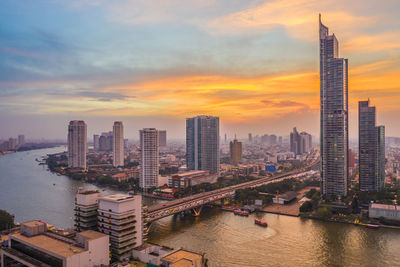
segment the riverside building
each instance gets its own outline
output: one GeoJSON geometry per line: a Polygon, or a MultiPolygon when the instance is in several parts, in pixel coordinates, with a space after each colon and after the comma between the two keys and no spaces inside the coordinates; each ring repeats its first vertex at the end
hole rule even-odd
{"type": "Polygon", "coordinates": [[[79,232],[89,230],[97,230],[97,218],[98,200],[101,195],[100,191],[94,190],[79,190],[76,195],[75,200],[75,229],[79,232]]]}
{"type": "Polygon", "coordinates": [[[348,60],[339,57],[339,45],[335,35],[329,35],[329,29],[321,23],[321,14],[319,18],[320,59],[320,102],[321,106],[320,113],[320,139],[321,161],[321,194],[334,197],[342,197],[347,195],[348,181],[348,60]]]}
{"type": "Polygon", "coordinates": [[[68,167],[75,168],[79,168],[86,169],[87,165],[86,161],[87,147],[87,127],[84,121],[80,120],[70,121],[68,128],[68,167]]]}
{"type": "Polygon", "coordinates": [[[159,164],[159,142],[158,131],[154,128],[146,128],[140,131],[140,176],[139,183],[140,187],[145,189],[158,186],[159,164]]]}
{"type": "Polygon", "coordinates": [[[98,220],[98,227],[99,231],[110,236],[110,249],[113,259],[120,261],[130,257],[133,248],[143,245],[143,234],[142,211],[142,202],[141,195],[133,195],[116,194],[99,197],[98,220]]]}
{"type": "Polygon", "coordinates": [[[109,236],[91,230],[82,232],[77,234],[75,239],[71,239],[47,232],[47,227],[45,223],[40,221],[29,221],[21,224],[20,232],[14,233],[9,235],[8,246],[0,249],[1,262],[0,266],[23,266],[34,267],[38,266],[49,267],[68,267],[85,266],[89,267],[100,266],[109,266],[109,236]]]}

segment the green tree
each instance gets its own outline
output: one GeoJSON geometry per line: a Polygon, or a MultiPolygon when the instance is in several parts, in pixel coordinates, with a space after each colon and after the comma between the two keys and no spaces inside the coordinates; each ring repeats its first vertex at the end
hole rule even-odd
{"type": "Polygon", "coordinates": [[[10,214],[6,211],[4,210],[0,210],[0,230],[4,230],[9,229],[14,227],[14,216],[10,214]]]}
{"type": "Polygon", "coordinates": [[[313,207],[312,201],[307,201],[305,202],[304,202],[300,208],[300,212],[311,212],[313,207]]]}

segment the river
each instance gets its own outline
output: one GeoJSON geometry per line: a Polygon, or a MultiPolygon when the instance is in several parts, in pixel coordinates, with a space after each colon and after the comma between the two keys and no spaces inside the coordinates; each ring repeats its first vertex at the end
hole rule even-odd
{"type": "MultiPolygon", "coordinates": [[[[152,224],[149,241],[176,248],[182,247],[195,251],[205,253],[205,257],[209,259],[209,266],[396,266],[400,266],[400,231],[387,229],[373,230],[346,224],[330,223],[272,214],[254,214],[248,217],[241,217],[217,209],[205,208],[199,217],[187,217],[172,216],[160,220],[152,224]],[[264,228],[254,224],[254,218],[260,218],[268,222],[269,228],[264,228]]],[[[15,215],[16,221],[21,222],[34,219],[42,219],[58,227],[72,227],[73,205],[76,190],[81,187],[87,189],[103,189],[90,184],[72,180],[64,176],[59,176],[48,171],[46,166],[40,165],[34,159],[61,151],[65,148],[54,148],[14,153],[0,157],[0,209],[4,209],[15,215]]],[[[151,205],[154,200],[145,200],[147,205],[151,205]]],[[[103,193],[114,193],[119,191],[107,190],[103,193]]]]}

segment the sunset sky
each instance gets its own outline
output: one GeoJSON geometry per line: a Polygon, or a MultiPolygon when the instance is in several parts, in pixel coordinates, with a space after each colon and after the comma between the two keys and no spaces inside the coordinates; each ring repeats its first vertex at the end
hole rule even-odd
{"type": "Polygon", "coordinates": [[[287,135],[294,126],[319,137],[319,82],[318,13],[322,13],[322,20],[337,37],[340,44],[340,56],[349,59],[350,137],[357,137],[357,101],[369,98],[377,108],[377,122],[386,126],[386,136],[400,136],[400,0],[371,1],[367,0],[273,0],[269,1],[231,0],[199,0],[195,1],[159,0],[123,0],[119,1],[99,0],[37,0],[33,1],[7,0],[0,2],[0,139],[23,133],[29,138],[66,138],[68,120],[83,119],[88,125],[88,135],[111,130],[114,119],[125,123],[125,136],[138,139],[138,129],[148,127],[166,129],[170,138],[185,138],[185,118],[201,114],[219,116],[221,123],[221,135],[245,137],[247,133],[287,135]]]}

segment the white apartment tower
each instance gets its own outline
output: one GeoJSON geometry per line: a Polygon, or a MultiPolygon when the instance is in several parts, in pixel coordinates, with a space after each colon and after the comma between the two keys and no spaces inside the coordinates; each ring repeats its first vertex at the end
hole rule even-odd
{"type": "Polygon", "coordinates": [[[158,131],[154,128],[146,128],[140,131],[140,178],[139,183],[140,187],[146,189],[158,186],[159,164],[159,142],[158,131]]]}
{"type": "Polygon", "coordinates": [[[124,166],[124,142],[123,125],[121,121],[115,121],[113,127],[113,166],[115,167],[124,166]]]}
{"type": "Polygon", "coordinates": [[[87,149],[87,127],[84,121],[80,120],[74,120],[70,122],[68,128],[68,166],[74,168],[79,168],[86,169],[87,165],[86,159],[87,149]]]}
{"type": "Polygon", "coordinates": [[[88,230],[97,230],[97,218],[98,200],[101,195],[100,191],[94,190],[80,190],[76,193],[75,200],[75,228],[77,232],[80,232],[88,230]]]}
{"type": "Polygon", "coordinates": [[[142,211],[142,202],[141,195],[135,195],[116,194],[104,196],[99,198],[98,219],[98,227],[99,231],[110,236],[110,249],[113,259],[121,261],[122,260],[130,257],[132,249],[143,244],[143,234],[142,211]]]}

